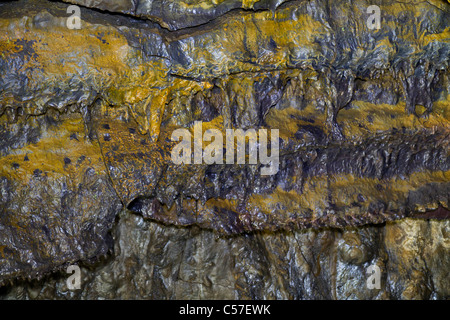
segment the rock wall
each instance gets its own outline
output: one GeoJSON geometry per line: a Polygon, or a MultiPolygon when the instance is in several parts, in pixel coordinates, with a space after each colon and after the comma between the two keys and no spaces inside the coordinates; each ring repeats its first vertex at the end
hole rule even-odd
{"type": "Polygon", "coordinates": [[[237,236],[219,236],[215,232],[198,228],[177,228],[162,225],[124,211],[114,229],[114,253],[95,263],[81,265],[81,289],[70,291],[66,283],[69,276],[64,270],[45,277],[41,280],[19,281],[3,287],[0,293],[4,299],[448,299],[450,294],[449,269],[449,221],[432,221],[407,219],[380,226],[368,226],[343,230],[327,229],[264,233],[258,232],[237,236]],[[380,289],[369,289],[367,284],[370,274],[366,272],[371,265],[379,266],[381,273],[380,289]]]}
{"type": "Polygon", "coordinates": [[[0,2],[0,281],[3,298],[255,298],[324,299],[446,299],[449,295],[449,223],[450,166],[449,149],[450,94],[449,67],[450,5],[444,1],[307,1],[175,1],[170,5],[165,1],[69,1],[81,7],[81,29],[68,29],[67,3],[38,0],[0,2]],[[273,175],[263,175],[260,158],[255,164],[175,164],[171,154],[176,144],[170,135],[177,129],[225,132],[229,129],[279,130],[279,137],[269,140],[270,149],[279,144],[278,170],[273,175]],[[61,269],[75,263],[83,266],[83,289],[75,292],[67,290],[61,269]],[[367,289],[367,267],[375,264],[383,271],[382,289],[367,289]],[[380,29],[369,29],[367,7],[375,4],[382,10],[380,29]]]}

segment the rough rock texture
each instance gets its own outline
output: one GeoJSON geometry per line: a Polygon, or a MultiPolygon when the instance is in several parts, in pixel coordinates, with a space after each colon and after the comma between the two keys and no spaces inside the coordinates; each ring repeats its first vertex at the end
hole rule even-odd
{"type": "Polygon", "coordinates": [[[67,3],[30,0],[0,3],[0,253],[0,283],[22,277],[35,279],[77,261],[90,265],[81,293],[64,292],[63,281],[51,275],[45,283],[16,282],[16,286],[4,289],[6,296],[39,297],[24,291],[38,286],[50,297],[119,298],[187,298],[191,297],[282,298],[448,298],[448,219],[450,180],[449,136],[450,106],[449,62],[450,58],[450,5],[444,1],[379,1],[383,19],[379,31],[366,27],[368,1],[263,1],[167,2],[69,1],[101,10],[81,9],[82,29],[67,29],[67,3]],[[261,176],[261,163],[238,165],[221,164],[175,165],[171,159],[171,133],[178,128],[194,129],[194,121],[203,121],[202,130],[216,129],[223,133],[230,128],[279,130],[280,160],[277,174],[261,176]],[[384,271],[384,288],[376,292],[365,288],[365,267],[378,262],[384,271]],[[388,222],[406,217],[426,219],[388,222]]]}
{"type": "Polygon", "coordinates": [[[115,255],[95,265],[84,265],[81,270],[81,289],[73,291],[67,289],[66,280],[69,275],[63,272],[46,277],[44,281],[18,282],[11,286],[5,286],[0,293],[4,299],[448,299],[450,295],[450,283],[448,273],[450,262],[448,258],[450,247],[448,235],[449,221],[432,221],[407,219],[380,226],[368,226],[343,230],[329,229],[266,233],[257,232],[240,236],[219,236],[214,232],[197,228],[177,228],[160,225],[124,211],[115,230],[115,255]],[[375,263],[381,270],[381,289],[368,289],[366,284],[369,276],[365,270],[375,263]]]}
{"type": "Polygon", "coordinates": [[[243,10],[270,10],[275,11],[276,8],[285,2],[289,2],[289,0],[277,0],[273,1],[267,0],[205,0],[170,1],[152,0],[137,1],[121,0],[66,0],[64,1],[92,8],[96,8],[113,12],[126,14],[155,21],[165,28],[172,30],[177,30],[189,27],[195,27],[215,20],[221,18],[228,13],[243,10]]]}

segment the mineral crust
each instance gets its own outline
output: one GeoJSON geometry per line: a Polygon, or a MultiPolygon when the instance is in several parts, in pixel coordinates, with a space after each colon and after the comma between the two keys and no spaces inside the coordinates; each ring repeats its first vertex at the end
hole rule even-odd
{"type": "Polygon", "coordinates": [[[445,1],[377,1],[382,17],[379,30],[367,26],[369,1],[236,1],[169,1],[69,0],[81,8],[81,29],[68,29],[68,3],[40,0],[0,2],[0,283],[19,278],[39,278],[73,263],[91,264],[103,260],[103,266],[91,271],[81,294],[63,293],[56,277],[37,287],[52,288],[50,296],[25,292],[30,284],[20,282],[7,290],[7,297],[144,298],[433,298],[449,298],[448,214],[450,189],[450,70],[450,5],[445,1]],[[279,167],[274,175],[261,175],[262,163],[250,164],[174,164],[172,132],[184,128],[193,133],[196,122],[202,122],[202,133],[214,129],[225,137],[227,129],[279,131],[279,167]],[[362,289],[365,268],[375,262],[383,268],[385,289],[374,292],[362,289]],[[129,274],[133,257],[129,250],[149,263],[138,267],[152,275],[152,280],[129,274]],[[124,290],[92,289],[105,271],[114,274],[110,284],[124,290]],[[181,244],[169,241],[172,234],[196,256],[192,263],[186,253],[170,253],[181,244]],[[169,247],[161,251],[154,241],[168,241],[169,247]],[[130,294],[130,280],[138,285],[138,293],[130,294]],[[413,257],[420,257],[419,265],[408,266],[413,257]],[[256,262],[260,270],[246,270],[256,262]],[[354,288],[348,284],[349,278],[356,279],[354,288]]]}

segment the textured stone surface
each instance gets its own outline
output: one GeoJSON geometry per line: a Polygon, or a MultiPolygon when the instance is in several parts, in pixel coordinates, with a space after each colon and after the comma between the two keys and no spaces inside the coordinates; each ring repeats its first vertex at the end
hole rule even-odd
{"type": "Polygon", "coordinates": [[[81,8],[82,28],[74,31],[66,28],[67,4],[40,0],[0,3],[0,231],[0,282],[21,277],[35,278],[79,260],[91,266],[82,293],[67,293],[55,274],[42,283],[15,282],[16,287],[5,289],[5,296],[39,297],[22,290],[37,286],[53,297],[187,298],[191,297],[280,298],[448,298],[448,214],[450,189],[449,126],[450,117],[449,34],[450,5],[443,1],[380,2],[382,22],[380,31],[366,28],[368,1],[264,1],[174,2],[169,7],[166,2],[70,1],[105,11],[81,8]],[[170,134],[177,128],[190,128],[200,119],[204,129],[280,129],[280,166],[277,175],[260,176],[260,165],[176,165],[172,163],[170,134]],[[379,293],[363,289],[365,268],[376,261],[384,269],[384,288],[379,293]],[[409,216],[441,221],[411,220],[372,226],[409,216]],[[115,226],[115,243],[109,236],[115,226]],[[135,267],[144,271],[140,276],[134,273],[135,267]],[[115,249],[104,262],[101,257],[115,249]],[[178,252],[185,245],[187,253],[178,252]]]}
{"type": "Polygon", "coordinates": [[[122,0],[71,0],[66,2],[77,4],[92,8],[96,8],[112,12],[121,13],[145,19],[149,19],[158,23],[164,28],[171,30],[176,30],[191,27],[195,27],[200,25],[209,23],[217,19],[223,18],[225,14],[235,11],[246,10],[252,11],[261,10],[274,10],[279,6],[285,2],[289,2],[289,0],[278,0],[274,1],[262,0],[208,0],[204,1],[194,0],[181,1],[151,0],[138,1],[122,0]]]}
{"type": "Polygon", "coordinates": [[[3,123],[0,128],[0,135],[10,144],[2,148],[0,190],[1,198],[0,231],[0,280],[15,277],[26,277],[33,278],[44,274],[66,263],[94,259],[105,254],[111,249],[113,239],[109,236],[116,214],[121,210],[121,204],[114,192],[113,186],[105,173],[105,167],[101,158],[100,147],[96,142],[85,139],[84,125],[80,114],[69,114],[61,116],[57,113],[48,112],[46,116],[25,120],[21,117],[16,123],[3,123]]]}
{"type": "Polygon", "coordinates": [[[66,280],[68,276],[65,272],[58,273],[39,282],[18,282],[13,286],[5,286],[0,294],[3,299],[200,299],[448,299],[450,292],[450,283],[448,274],[450,246],[448,237],[449,221],[431,221],[407,219],[380,226],[370,226],[340,230],[327,229],[269,233],[255,233],[242,236],[218,236],[215,232],[193,228],[178,228],[164,226],[123,211],[114,233],[116,246],[114,255],[96,265],[85,265],[81,270],[81,290],[71,291],[67,289],[66,280]],[[381,269],[381,289],[367,289],[367,281],[369,274],[365,271],[373,263],[381,269]]]}

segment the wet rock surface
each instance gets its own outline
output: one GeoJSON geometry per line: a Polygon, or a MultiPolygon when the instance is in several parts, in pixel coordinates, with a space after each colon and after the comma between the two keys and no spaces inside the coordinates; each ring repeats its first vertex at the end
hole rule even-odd
{"type": "Polygon", "coordinates": [[[162,225],[124,211],[113,233],[115,241],[115,253],[95,264],[85,264],[81,266],[81,288],[77,290],[68,290],[66,280],[70,275],[63,271],[46,277],[41,281],[17,281],[2,288],[1,295],[3,299],[447,299],[450,293],[448,277],[449,260],[448,221],[434,221],[407,219],[378,226],[368,226],[343,230],[326,229],[268,233],[257,232],[238,236],[219,236],[214,232],[197,228],[177,228],[162,225]],[[380,289],[369,289],[367,284],[370,273],[366,272],[371,265],[379,266],[381,273],[380,289]]]}
{"type": "Polygon", "coordinates": [[[94,259],[105,254],[112,248],[112,239],[110,232],[117,214],[122,208],[121,202],[116,196],[112,185],[105,172],[99,146],[84,138],[84,125],[80,115],[61,115],[56,120],[50,112],[44,117],[39,117],[11,124],[5,123],[1,126],[1,135],[9,137],[8,141],[15,143],[2,150],[1,205],[0,226],[1,280],[18,277],[35,278],[60,267],[66,263],[94,259]],[[21,150],[17,153],[9,151],[16,149],[21,150]]]}
{"type": "Polygon", "coordinates": [[[77,4],[91,8],[96,8],[110,12],[121,13],[157,22],[164,28],[171,30],[177,30],[190,27],[194,27],[213,22],[227,14],[235,12],[264,10],[270,10],[274,12],[278,6],[290,0],[276,0],[278,1],[258,0],[243,1],[239,0],[201,1],[196,0],[180,1],[152,0],[144,1],[110,0],[72,0],[67,2],[77,4]]]}
{"type": "Polygon", "coordinates": [[[81,30],[66,27],[68,3],[40,1],[0,2],[0,199],[0,278],[4,298],[155,298],[442,299],[449,298],[448,212],[450,188],[449,129],[450,112],[449,35],[450,5],[444,1],[400,3],[386,0],[381,2],[382,21],[380,30],[370,30],[366,26],[368,1],[269,1],[167,2],[69,1],[81,6],[81,30]],[[194,134],[196,121],[202,121],[201,133],[213,128],[225,136],[226,129],[279,129],[279,165],[275,175],[261,175],[262,163],[174,165],[171,156],[173,131],[184,127],[194,134]],[[74,293],[66,288],[64,275],[56,271],[73,263],[83,263],[83,289],[74,293]],[[366,285],[366,267],[375,264],[383,270],[382,290],[369,290],[366,285]]]}

